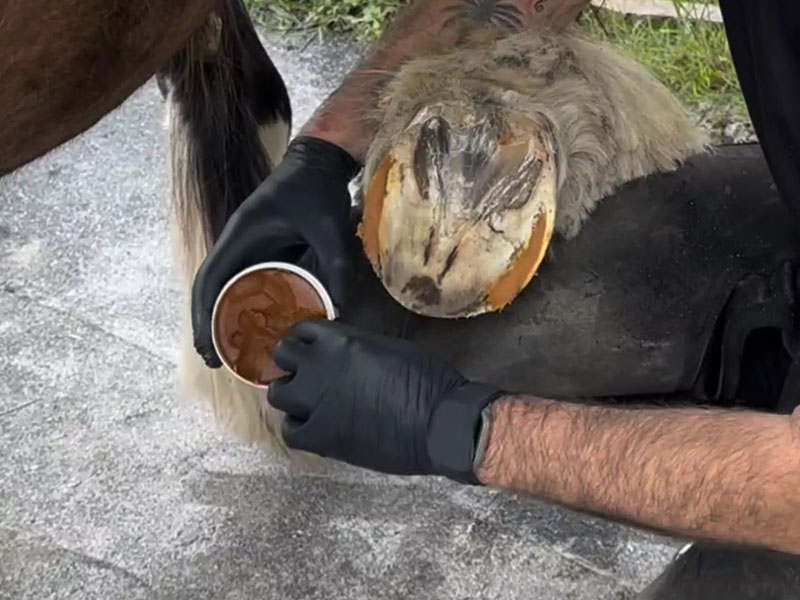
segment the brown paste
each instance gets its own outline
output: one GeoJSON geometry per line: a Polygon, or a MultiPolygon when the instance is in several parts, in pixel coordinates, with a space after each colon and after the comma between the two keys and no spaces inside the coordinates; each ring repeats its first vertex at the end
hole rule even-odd
{"type": "Polygon", "coordinates": [[[265,385],[286,374],[273,362],[273,349],[295,324],[301,321],[327,319],[325,308],[315,289],[301,277],[289,272],[273,269],[252,272],[238,280],[226,290],[218,305],[215,324],[215,336],[224,361],[228,363],[238,375],[256,384],[265,385]]]}

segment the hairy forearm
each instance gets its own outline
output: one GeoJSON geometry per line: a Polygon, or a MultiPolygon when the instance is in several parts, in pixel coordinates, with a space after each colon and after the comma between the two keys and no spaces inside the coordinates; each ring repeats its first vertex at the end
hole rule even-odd
{"type": "Polygon", "coordinates": [[[465,27],[497,27],[513,33],[540,23],[548,24],[558,29],[565,27],[574,21],[581,9],[589,4],[589,0],[502,0],[495,2],[468,0],[417,0],[402,10],[372,51],[319,108],[300,133],[325,139],[345,149],[359,162],[363,162],[369,143],[372,125],[366,117],[375,111],[383,88],[406,61],[434,46],[442,47],[455,46],[457,33],[465,27]]]}
{"type": "Polygon", "coordinates": [[[693,409],[629,409],[563,403],[522,397],[507,397],[493,406],[493,419],[485,457],[477,476],[487,485],[512,489],[583,511],[679,537],[800,553],[800,412],[792,417],[749,412],[693,409]]]}

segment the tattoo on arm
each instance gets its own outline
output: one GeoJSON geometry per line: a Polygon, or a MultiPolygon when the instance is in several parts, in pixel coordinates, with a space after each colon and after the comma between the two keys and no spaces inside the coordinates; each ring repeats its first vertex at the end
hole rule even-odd
{"type": "MultiPolygon", "coordinates": [[[[482,24],[490,24],[506,30],[515,31],[521,30],[523,26],[523,14],[518,5],[514,3],[502,0],[459,0],[444,10],[451,15],[445,23],[445,27],[467,18],[482,24]]],[[[538,4],[547,0],[538,0],[538,4]]]]}
{"type": "Polygon", "coordinates": [[[556,28],[567,27],[591,0],[415,0],[399,12],[365,60],[347,76],[342,84],[318,109],[300,133],[322,138],[343,148],[359,161],[364,160],[373,128],[368,115],[373,114],[382,91],[403,63],[433,47],[455,47],[460,34],[466,28],[495,27],[509,34],[520,32],[539,23],[547,23],[556,28]]]}

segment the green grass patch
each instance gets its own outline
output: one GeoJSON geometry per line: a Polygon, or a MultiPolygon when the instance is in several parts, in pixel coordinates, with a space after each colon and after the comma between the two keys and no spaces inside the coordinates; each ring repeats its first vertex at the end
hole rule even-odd
{"type": "MultiPolygon", "coordinates": [[[[719,24],[692,21],[687,19],[639,18],[608,11],[589,8],[582,15],[578,23],[592,36],[615,44],[644,64],[691,108],[704,115],[704,119],[712,129],[722,127],[731,120],[748,121],[723,26],[719,24]]],[[[245,0],[257,19],[278,29],[345,33],[363,41],[369,41],[380,35],[384,25],[408,0],[245,0]]],[[[672,0],[680,12],[688,0],[672,0]]],[[[715,5],[718,0],[691,0],[715,5]]]]}
{"type": "Polygon", "coordinates": [[[595,11],[589,10],[580,17],[580,25],[592,36],[612,43],[629,53],[646,66],[687,104],[694,107],[724,106],[739,112],[745,109],[724,28],[721,24],[707,23],[688,20],[635,18],[606,10],[595,11]]]}
{"type": "Polygon", "coordinates": [[[348,34],[362,40],[375,39],[381,32],[385,24],[398,8],[408,3],[408,0],[244,0],[252,13],[263,22],[282,29],[299,30],[310,30],[322,33],[326,31],[348,34]]]}

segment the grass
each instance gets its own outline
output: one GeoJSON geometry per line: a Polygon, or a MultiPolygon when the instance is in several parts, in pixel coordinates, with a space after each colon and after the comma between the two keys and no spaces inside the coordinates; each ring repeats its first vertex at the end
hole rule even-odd
{"type": "Polygon", "coordinates": [[[716,107],[743,114],[745,109],[724,28],[719,24],[669,19],[643,19],[630,17],[604,10],[596,12],[588,11],[581,16],[580,23],[591,35],[615,44],[644,64],[688,105],[700,110],[716,107]]]}
{"type": "MultiPolygon", "coordinates": [[[[646,19],[626,16],[607,10],[587,9],[578,22],[589,35],[616,44],[647,66],[694,111],[701,115],[712,131],[719,130],[731,121],[748,121],[723,26],[719,24],[696,22],[686,19],[646,19]]],[[[245,0],[257,19],[282,29],[345,33],[365,41],[373,39],[380,34],[384,25],[407,0],[245,0]]],[[[672,0],[680,14],[688,0],[672,0]]],[[[718,0],[690,0],[715,5],[718,0]]]]}
{"type": "Polygon", "coordinates": [[[409,2],[407,0],[244,0],[252,13],[258,18],[280,28],[325,31],[351,34],[362,40],[374,39],[380,34],[385,24],[398,9],[409,2]]]}

